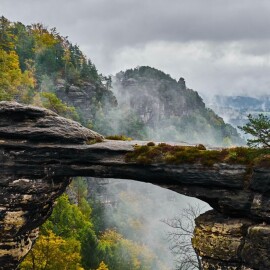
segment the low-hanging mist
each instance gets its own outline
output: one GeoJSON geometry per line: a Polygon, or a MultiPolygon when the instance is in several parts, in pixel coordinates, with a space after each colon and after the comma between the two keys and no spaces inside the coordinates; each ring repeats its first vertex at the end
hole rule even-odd
{"type": "Polygon", "coordinates": [[[163,72],[153,68],[144,66],[133,69],[130,69],[124,72],[119,72],[113,79],[112,90],[118,102],[118,106],[110,110],[106,113],[100,114],[94,126],[99,131],[104,134],[123,134],[131,137],[137,139],[178,142],[184,141],[192,144],[201,143],[217,146],[228,146],[232,145],[243,144],[243,142],[236,130],[230,125],[225,123],[222,118],[216,115],[212,110],[207,108],[198,93],[186,87],[185,80],[181,77],[178,82],[163,72]]]}
{"type": "Polygon", "coordinates": [[[247,138],[251,137],[246,134],[240,129],[238,127],[244,126],[248,121],[248,115],[250,114],[256,116],[262,113],[262,114],[270,116],[270,95],[259,95],[257,92],[252,95],[234,96],[235,95],[227,96],[220,95],[210,96],[206,96],[204,97],[206,104],[216,112],[228,123],[237,128],[237,130],[243,137],[247,138]]]}
{"type": "MultiPolygon", "coordinates": [[[[194,208],[198,206],[203,212],[211,209],[208,204],[195,198],[188,197],[154,185],[131,180],[111,179],[104,179],[92,178],[88,179],[89,197],[101,202],[104,207],[105,211],[104,221],[107,228],[114,228],[127,238],[144,245],[150,248],[154,253],[156,257],[156,263],[155,270],[175,269],[176,265],[176,259],[173,255],[170,248],[171,244],[168,238],[168,233],[175,230],[162,221],[180,217],[183,210],[188,208],[190,204],[194,208]]],[[[189,240],[191,245],[191,238],[189,240]]]]}

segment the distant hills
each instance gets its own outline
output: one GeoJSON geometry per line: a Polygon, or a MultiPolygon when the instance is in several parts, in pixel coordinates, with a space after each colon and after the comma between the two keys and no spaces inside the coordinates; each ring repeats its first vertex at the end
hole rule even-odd
{"type": "Polygon", "coordinates": [[[216,112],[227,122],[235,127],[239,126],[243,126],[247,122],[247,118],[248,114],[257,115],[261,113],[268,115],[270,115],[270,96],[251,97],[249,96],[226,96],[218,95],[213,98],[207,101],[208,106],[212,108],[216,112]]]}
{"type": "Polygon", "coordinates": [[[270,96],[265,96],[254,98],[256,97],[242,96],[224,96],[218,95],[214,97],[214,102],[222,106],[223,107],[227,107],[243,111],[258,111],[265,112],[270,111],[270,96]]]}

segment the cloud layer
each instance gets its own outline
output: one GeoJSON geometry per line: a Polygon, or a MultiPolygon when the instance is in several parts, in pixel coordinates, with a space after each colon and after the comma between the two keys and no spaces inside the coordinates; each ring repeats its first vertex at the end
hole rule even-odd
{"type": "Polygon", "coordinates": [[[122,69],[143,65],[150,65],[163,70],[176,78],[182,76],[186,78],[189,87],[193,88],[204,94],[212,94],[216,93],[229,94],[255,93],[265,94],[269,92],[270,50],[270,2],[266,0],[255,1],[251,0],[226,1],[218,0],[109,0],[79,0],[75,1],[67,0],[50,0],[44,1],[38,0],[1,0],[1,10],[3,15],[14,21],[21,21],[26,24],[41,22],[50,27],[56,26],[62,35],[68,35],[73,43],[78,43],[82,49],[96,64],[99,70],[105,74],[114,73],[122,69]]]}

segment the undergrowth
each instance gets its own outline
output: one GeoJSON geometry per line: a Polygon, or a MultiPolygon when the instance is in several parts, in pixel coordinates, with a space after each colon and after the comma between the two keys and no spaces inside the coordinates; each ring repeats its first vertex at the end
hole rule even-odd
{"type": "Polygon", "coordinates": [[[167,164],[188,164],[199,163],[206,166],[212,166],[216,163],[241,164],[247,165],[270,166],[270,149],[258,149],[242,147],[228,148],[220,150],[207,150],[203,145],[191,146],[174,146],[163,143],[156,145],[151,142],[146,145],[142,146],[134,145],[134,151],[127,154],[126,157],[126,162],[133,162],[141,164],[166,163],[167,164]]]}
{"type": "Polygon", "coordinates": [[[111,140],[119,140],[126,141],[130,141],[133,139],[124,135],[109,135],[111,136],[107,136],[106,139],[111,140]]]}

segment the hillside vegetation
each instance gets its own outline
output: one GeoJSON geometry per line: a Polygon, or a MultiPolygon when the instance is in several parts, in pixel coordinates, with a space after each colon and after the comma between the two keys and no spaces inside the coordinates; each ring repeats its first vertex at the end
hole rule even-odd
{"type": "Polygon", "coordinates": [[[70,91],[74,90],[82,93],[84,97],[85,106],[90,107],[88,117],[95,118],[95,111],[100,111],[104,110],[105,100],[107,105],[115,106],[117,103],[112,93],[109,89],[110,79],[99,74],[95,66],[81,51],[78,46],[71,43],[67,38],[60,35],[55,28],[49,30],[43,24],[35,24],[27,26],[19,22],[13,23],[2,16],[0,20],[0,100],[15,100],[19,102],[41,106],[48,108],[64,116],[78,120],[86,124],[86,116],[82,116],[79,106],[75,107],[70,104],[63,102],[64,97],[68,97],[70,91]]]}

